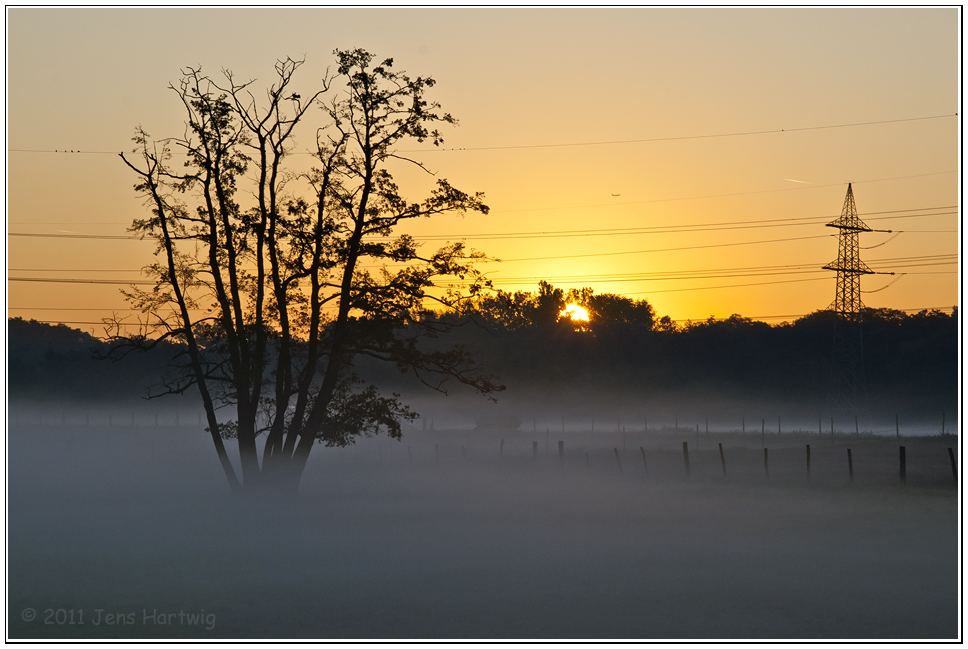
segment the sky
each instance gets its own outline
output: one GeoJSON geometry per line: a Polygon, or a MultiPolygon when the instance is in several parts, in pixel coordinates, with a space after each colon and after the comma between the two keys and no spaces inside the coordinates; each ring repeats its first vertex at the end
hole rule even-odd
{"type": "MultiPolygon", "coordinates": [[[[333,49],[364,48],[413,75],[432,76],[438,82],[429,95],[461,123],[444,131],[444,146],[414,145],[410,154],[461,190],[483,192],[492,212],[419,221],[406,229],[428,247],[457,239],[502,261],[481,266],[499,289],[535,291],[542,278],[563,289],[586,287],[647,300],[662,314],[680,321],[739,315],[778,323],[831,305],[836,274],[821,267],[837,258],[837,231],[823,225],[839,216],[849,182],[862,220],[878,231],[861,235],[862,258],[872,269],[898,274],[865,276],[861,283],[865,305],[910,310],[954,307],[959,295],[961,17],[958,8],[590,9],[141,9],[7,8],[6,195],[8,315],[64,323],[101,334],[100,318],[128,310],[120,290],[152,260],[152,243],[126,239],[14,236],[22,234],[122,236],[145,209],[132,188],[135,178],[118,157],[139,125],[156,138],[181,135],[184,119],[170,84],[186,65],[269,83],[277,58],[306,58],[295,85],[309,94],[334,62],[333,49]]],[[[405,196],[419,201],[435,179],[411,168],[396,169],[405,196]]]]}

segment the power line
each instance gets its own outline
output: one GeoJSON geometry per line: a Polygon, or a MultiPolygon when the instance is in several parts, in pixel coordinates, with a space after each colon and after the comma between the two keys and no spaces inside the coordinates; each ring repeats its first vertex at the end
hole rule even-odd
{"type": "Polygon", "coordinates": [[[84,279],[62,278],[47,278],[25,277],[9,277],[6,281],[13,282],[28,282],[51,283],[97,284],[120,285],[118,284],[148,285],[152,286],[157,283],[153,281],[137,279],[128,280],[114,279],[84,279]]]}
{"type": "MultiPolygon", "coordinates": [[[[599,204],[553,207],[525,208],[513,210],[494,210],[492,214],[502,214],[522,212],[609,207],[689,200],[693,200],[762,194],[841,186],[844,182],[838,182],[797,187],[790,187],[775,189],[693,196],[653,199],[640,201],[614,202],[599,204]]],[[[883,178],[854,181],[854,184],[862,184],[923,177],[959,173],[955,170],[883,178]]]]}
{"type": "Polygon", "coordinates": [[[437,151],[484,151],[522,149],[553,148],[589,146],[691,140],[736,137],[819,130],[857,127],[939,119],[957,116],[957,113],[949,114],[888,120],[789,128],[711,134],[638,139],[585,142],[536,144],[532,145],[510,145],[502,146],[423,149],[407,150],[400,152],[419,153],[437,151]]]}
{"type": "Polygon", "coordinates": [[[93,273],[110,272],[141,272],[142,269],[60,269],[23,268],[22,268],[8,268],[8,272],[89,272],[93,273]]]}
{"type": "MultiPolygon", "coordinates": [[[[891,310],[907,313],[917,313],[929,311],[938,311],[950,313],[954,307],[949,306],[945,307],[927,307],[896,309],[891,310]]],[[[812,314],[809,313],[805,314],[763,315],[753,316],[749,316],[749,319],[755,321],[759,319],[798,318],[805,317],[812,314]]],[[[672,322],[700,322],[705,320],[704,318],[695,320],[682,318],[684,319],[673,319],[672,322]]]]}
{"type": "MultiPolygon", "coordinates": [[[[937,311],[949,314],[953,311],[953,307],[949,306],[942,307],[926,307],[895,309],[891,309],[894,311],[900,311],[906,313],[918,313],[932,311],[937,311]]],[[[749,320],[756,321],[785,318],[801,318],[812,314],[809,313],[805,314],[760,315],[747,317],[749,320]]],[[[36,320],[36,322],[46,324],[62,324],[66,325],[70,324],[89,325],[105,325],[105,322],[77,321],[51,320],[36,320]]],[[[706,318],[689,319],[685,318],[671,320],[676,323],[687,322],[704,322],[706,318]]],[[[121,326],[140,326],[141,323],[128,323],[120,322],[121,326]]],[[[717,321],[725,320],[725,318],[718,318],[717,321]]]]}
{"type": "MultiPolygon", "coordinates": [[[[539,260],[564,259],[637,254],[713,248],[770,243],[826,238],[837,235],[826,234],[801,237],[728,243],[678,247],[631,251],[622,251],[599,253],[592,253],[576,255],[564,255],[540,257],[504,259],[499,261],[506,262],[535,261],[539,260]]],[[[485,261],[479,263],[489,263],[485,261]]]]}
{"type": "MultiPolygon", "coordinates": [[[[415,241],[443,241],[456,239],[495,240],[603,236],[628,236],[642,234],[668,234],[780,227],[819,225],[834,216],[802,217],[786,219],[768,219],[761,221],[726,222],[721,224],[709,223],[675,226],[647,226],[636,228],[615,228],[561,231],[451,235],[433,235],[414,237],[415,241]]],[[[909,215],[895,218],[906,218],[957,214],[957,211],[909,215]]],[[[957,230],[938,230],[928,231],[906,230],[903,232],[957,232],[957,230]]],[[[392,237],[378,239],[382,241],[391,241],[392,237]]]]}
{"type": "Polygon", "coordinates": [[[83,307],[8,307],[8,310],[50,311],[118,311],[139,312],[141,310],[124,307],[101,308],[83,307]]]}
{"type": "MultiPolygon", "coordinates": [[[[493,284],[516,284],[536,282],[543,279],[547,281],[578,281],[590,283],[640,281],[682,281],[698,279],[737,277],[753,277],[798,274],[807,274],[823,272],[815,269],[820,263],[797,264],[656,272],[650,273],[627,273],[561,276],[546,276],[504,277],[490,278],[493,284]]],[[[911,268],[949,265],[958,263],[958,254],[942,254],[908,257],[898,257],[869,260],[874,264],[885,264],[892,268],[911,268]]],[[[126,280],[118,279],[58,278],[10,277],[8,281],[52,283],[76,283],[122,285],[156,285],[155,281],[139,279],[126,280]]],[[[459,282],[446,282],[451,285],[466,285],[459,282]]],[[[43,272],[47,269],[31,269],[36,272],[43,272]]]]}
{"type": "MultiPolygon", "coordinates": [[[[414,237],[416,241],[427,241],[461,239],[485,240],[490,239],[516,239],[614,235],[657,234],[792,226],[820,224],[838,215],[823,215],[819,216],[746,220],[742,221],[712,222],[627,228],[606,228],[571,230],[429,235],[414,237]]],[[[933,211],[953,209],[957,205],[869,212],[863,214],[870,221],[890,219],[913,218],[958,214],[958,211],[933,211]],[[868,215],[879,215],[890,214],[895,216],[868,217],[868,215]],[[899,214],[904,212],[923,212],[919,214],[899,214]]],[[[96,235],[49,233],[9,233],[9,236],[59,238],[130,239],[138,239],[141,237],[128,235],[96,235]]],[[[60,224],[85,225],[76,223],[31,222],[17,222],[26,225],[47,225],[60,224]]],[[[957,230],[924,230],[923,232],[957,232],[957,230]]],[[[379,241],[392,240],[392,236],[373,239],[379,241]]],[[[919,232],[906,229],[906,232],[919,232]]]]}
{"type": "MultiPolygon", "coordinates": [[[[521,145],[508,145],[485,147],[456,147],[425,149],[399,150],[400,153],[416,153],[501,150],[575,147],[692,140],[739,137],[784,133],[859,127],[931,120],[957,117],[958,113],[872,121],[787,128],[707,134],[619,140],[521,145]]],[[[29,153],[80,154],[101,154],[118,155],[120,151],[84,151],[77,149],[11,149],[7,152],[29,153]]],[[[316,155],[311,152],[293,152],[292,155],[316,155]]]]}
{"type": "Polygon", "coordinates": [[[113,240],[136,240],[143,239],[143,237],[128,235],[96,235],[74,234],[23,233],[19,233],[9,232],[6,236],[15,237],[55,238],[78,239],[90,239],[113,240]]]}

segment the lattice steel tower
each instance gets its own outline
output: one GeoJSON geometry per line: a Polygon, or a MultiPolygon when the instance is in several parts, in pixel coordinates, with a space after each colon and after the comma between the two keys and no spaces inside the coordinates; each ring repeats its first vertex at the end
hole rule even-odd
{"type": "Polygon", "coordinates": [[[866,382],[864,370],[860,279],[861,275],[875,273],[860,258],[859,233],[873,231],[858,217],[851,185],[849,184],[842,212],[838,219],[825,225],[839,229],[838,259],[822,268],[838,272],[835,298],[829,309],[837,315],[835,324],[832,372],[829,385],[828,400],[835,409],[844,412],[856,413],[865,403],[867,396],[866,382]]]}

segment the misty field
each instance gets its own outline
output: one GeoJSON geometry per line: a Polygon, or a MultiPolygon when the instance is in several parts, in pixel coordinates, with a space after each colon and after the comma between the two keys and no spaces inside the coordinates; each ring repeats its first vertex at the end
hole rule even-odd
{"type": "Polygon", "coordinates": [[[506,431],[411,430],[400,442],[379,436],[342,449],[315,449],[296,502],[244,502],[230,496],[210,442],[194,421],[96,420],[63,419],[53,409],[45,420],[11,419],[8,428],[8,638],[22,638],[619,639],[954,639],[960,634],[958,497],[947,449],[959,450],[954,435],[905,438],[797,433],[711,433],[681,430],[566,432],[543,429],[506,431]],[[898,477],[898,444],[906,446],[906,485],[898,477]],[[688,442],[690,471],[686,474],[681,443],[688,442]],[[850,481],[846,452],[851,448],[854,476],[850,481]],[[806,443],[811,445],[810,476],[806,471],[806,443]],[[762,447],[769,447],[767,475],[762,447]]]}

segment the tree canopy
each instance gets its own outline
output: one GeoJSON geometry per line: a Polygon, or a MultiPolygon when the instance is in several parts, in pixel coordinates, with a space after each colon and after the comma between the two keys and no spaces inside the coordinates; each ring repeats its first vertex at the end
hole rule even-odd
{"type": "Polygon", "coordinates": [[[396,71],[392,58],[379,61],[362,49],[336,51],[337,70],[311,91],[300,93],[293,83],[302,61],[277,61],[274,82],[262,90],[227,71],[217,80],[189,67],[172,87],[186,117],[184,134],[156,141],[138,127],[132,153],[120,155],[138,179],[135,189],[144,199],[150,215],[135,221],[130,230],[156,242],[156,261],[144,269],[156,284],[150,290],[131,289],[126,296],[144,315],[139,336],[114,334],[120,353],[171,339],[186,346],[161,392],[178,393],[197,388],[205,407],[209,431],[229,483],[237,490],[273,485],[295,488],[314,444],[345,445],[358,435],[381,431],[400,437],[400,421],[416,416],[396,395],[385,396],[353,374],[353,359],[362,355],[393,363],[441,391],[452,378],[488,395],[500,389],[462,348],[423,350],[419,340],[439,334],[449,326],[428,309],[428,301],[445,310],[456,310],[488,284],[472,265],[484,256],[455,242],[430,253],[422,252],[413,238],[396,230],[407,221],[448,213],[489,212],[481,193],[465,193],[440,178],[423,201],[406,200],[391,173],[392,164],[423,165],[399,153],[399,144],[444,141],[437,127],[457,122],[426,96],[435,80],[396,71]],[[296,136],[304,122],[312,122],[316,139],[308,149],[314,163],[307,168],[298,165],[296,136]],[[227,456],[224,439],[237,440],[243,474],[238,477],[227,456]],[[467,293],[438,287],[445,278],[465,280],[467,293]],[[260,459],[256,439],[266,436],[260,459]],[[216,417],[226,407],[235,417],[216,417]]]}

